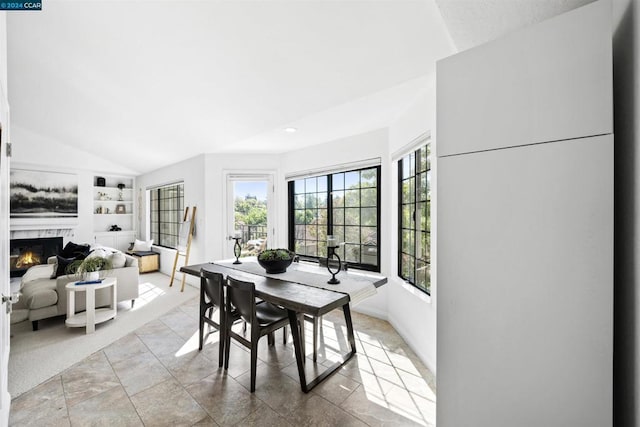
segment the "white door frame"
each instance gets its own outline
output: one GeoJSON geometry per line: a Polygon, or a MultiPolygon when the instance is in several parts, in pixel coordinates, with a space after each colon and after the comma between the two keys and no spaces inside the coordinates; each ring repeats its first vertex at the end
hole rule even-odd
{"type": "Polygon", "coordinates": [[[268,240],[270,246],[274,244],[277,213],[275,190],[275,184],[276,170],[255,171],[241,170],[223,170],[224,184],[224,201],[223,212],[225,212],[222,223],[222,253],[224,258],[233,258],[233,247],[232,243],[228,238],[233,235],[233,222],[229,219],[233,218],[234,211],[233,188],[233,182],[238,181],[268,181],[267,200],[267,216],[268,240]]]}
{"type": "MultiPolygon", "coordinates": [[[[0,84],[0,214],[0,294],[8,296],[10,292],[9,263],[9,174],[10,167],[7,146],[9,140],[9,109],[6,97],[0,84]]],[[[10,346],[10,316],[7,312],[7,306],[10,302],[0,304],[0,421],[0,425],[8,425],[11,400],[8,390],[8,365],[10,346]]]]}

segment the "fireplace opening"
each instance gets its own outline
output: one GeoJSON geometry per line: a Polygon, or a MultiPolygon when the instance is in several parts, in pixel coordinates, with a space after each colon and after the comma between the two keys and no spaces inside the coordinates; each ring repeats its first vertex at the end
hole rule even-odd
{"type": "Polygon", "coordinates": [[[61,252],[63,241],[62,237],[55,237],[53,238],[12,239],[10,242],[10,277],[19,277],[25,274],[30,267],[41,264],[46,264],[49,257],[61,252]]]}

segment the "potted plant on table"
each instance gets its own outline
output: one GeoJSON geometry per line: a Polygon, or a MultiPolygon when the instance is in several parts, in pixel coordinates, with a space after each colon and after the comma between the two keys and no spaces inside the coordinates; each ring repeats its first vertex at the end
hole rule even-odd
{"type": "Polygon", "coordinates": [[[82,276],[84,280],[98,280],[100,277],[100,272],[111,270],[113,265],[110,259],[96,256],[94,257],[88,257],[82,260],[77,260],[68,265],[66,272],[69,274],[77,274],[82,276]]]}
{"type": "Polygon", "coordinates": [[[257,259],[259,264],[265,269],[267,273],[271,274],[284,273],[295,257],[295,253],[287,249],[266,249],[259,253],[257,259]]]}

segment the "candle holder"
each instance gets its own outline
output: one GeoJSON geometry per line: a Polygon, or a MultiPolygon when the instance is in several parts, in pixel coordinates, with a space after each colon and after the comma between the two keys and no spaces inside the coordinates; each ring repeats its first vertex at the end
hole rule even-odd
{"type": "Polygon", "coordinates": [[[337,246],[328,246],[327,249],[328,254],[327,259],[327,268],[329,272],[333,277],[326,282],[329,284],[338,284],[341,282],[335,277],[342,269],[340,257],[336,252],[337,246]],[[336,272],[332,271],[330,261],[333,257],[337,258],[338,262],[338,268],[336,272]]]}
{"type": "Polygon", "coordinates": [[[241,264],[243,263],[239,261],[239,258],[241,254],[241,246],[239,242],[241,239],[241,237],[233,237],[233,240],[235,240],[234,249],[234,254],[236,258],[236,260],[232,263],[235,264],[241,264]]]}

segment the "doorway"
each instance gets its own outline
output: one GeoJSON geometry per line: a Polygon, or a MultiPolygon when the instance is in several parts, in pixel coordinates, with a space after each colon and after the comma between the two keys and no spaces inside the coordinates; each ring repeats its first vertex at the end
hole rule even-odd
{"type": "Polygon", "coordinates": [[[274,187],[272,174],[228,174],[227,179],[227,207],[226,232],[229,240],[225,247],[225,259],[234,257],[234,245],[237,238],[241,249],[240,257],[255,256],[273,242],[274,237],[273,214],[274,187]]]}

